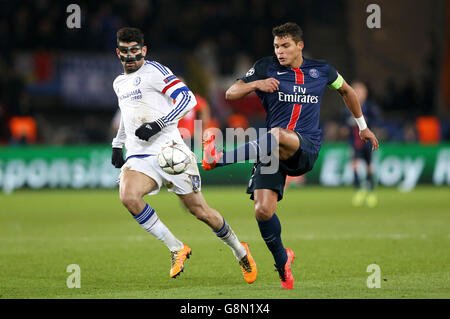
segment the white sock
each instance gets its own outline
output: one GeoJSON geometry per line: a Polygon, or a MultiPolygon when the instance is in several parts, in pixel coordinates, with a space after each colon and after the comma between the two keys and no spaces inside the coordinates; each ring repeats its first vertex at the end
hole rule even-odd
{"type": "Polygon", "coordinates": [[[181,250],[185,245],[175,237],[170,231],[162,222],[157,215],[153,208],[152,208],[147,204],[142,212],[138,215],[134,217],[137,222],[149,233],[161,241],[168,247],[170,251],[176,251],[181,250]]]}
{"type": "Polygon", "coordinates": [[[231,248],[233,253],[236,258],[236,259],[241,260],[247,253],[244,247],[240,242],[235,234],[231,228],[226,222],[224,218],[223,220],[224,224],[223,225],[219,230],[213,232],[223,241],[224,245],[225,244],[231,248]]]}

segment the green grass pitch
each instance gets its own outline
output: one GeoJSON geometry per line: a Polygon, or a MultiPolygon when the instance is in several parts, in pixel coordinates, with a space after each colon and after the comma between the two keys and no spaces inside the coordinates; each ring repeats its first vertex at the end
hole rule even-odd
{"type": "Polygon", "coordinates": [[[117,190],[52,190],[36,191],[22,190],[9,195],[0,194],[0,298],[143,298],[162,299],[231,298],[235,299],[318,298],[450,298],[450,188],[420,187],[409,193],[400,193],[394,188],[378,188],[379,205],[375,208],[351,207],[352,188],[301,187],[288,189],[284,200],[280,202],[277,211],[282,224],[282,236],[285,246],[293,249],[296,255],[293,266],[295,283],[293,291],[282,291],[273,264],[273,259],[260,236],[253,214],[253,204],[245,193],[245,186],[227,187],[205,187],[203,192],[209,204],[220,211],[242,241],[247,241],[258,266],[258,278],[254,284],[248,285],[244,280],[237,262],[228,247],[218,240],[209,228],[185,211],[176,197],[163,189],[158,195],[145,198],[177,237],[191,246],[194,255],[185,263],[185,271],[176,279],[169,278],[169,252],[165,246],[141,229],[119,202],[117,190]],[[70,289],[65,285],[69,274],[66,269],[69,264],[78,264],[81,270],[81,288],[70,289]],[[381,270],[381,287],[369,289],[366,284],[369,274],[366,267],[371,264],[378,264],[381,270]]]}

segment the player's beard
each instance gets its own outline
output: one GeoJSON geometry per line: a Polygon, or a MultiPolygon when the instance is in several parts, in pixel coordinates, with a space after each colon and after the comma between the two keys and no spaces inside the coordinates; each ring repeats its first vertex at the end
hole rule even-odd
{"type": "Polygon", "coordinates": [[[132,73],[136,71],[140,68],[140,64],[139,61],[134,61],[130,62],[124,62],[123,67],[124,65],[124,69],[127,74],[130,73],[132,73]]]}

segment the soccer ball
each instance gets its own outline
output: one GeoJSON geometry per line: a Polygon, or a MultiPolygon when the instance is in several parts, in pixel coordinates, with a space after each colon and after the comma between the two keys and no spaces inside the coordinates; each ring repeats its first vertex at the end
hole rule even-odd
{"type": "Polygon", "coordinates": [[[183,143],[176,143],[175,141],[171,141],[162,146],[161,150],[157,157],[158,163],[162,170],[168,174],[175,175],[183,173],[191,162],[191,150],[183,143]]]}

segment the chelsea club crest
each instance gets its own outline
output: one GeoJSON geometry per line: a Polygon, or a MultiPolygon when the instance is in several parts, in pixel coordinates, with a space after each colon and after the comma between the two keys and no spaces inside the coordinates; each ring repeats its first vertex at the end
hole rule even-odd
{"type": "Polygon", "coordinates": [[[134,85],[136,86],[140,84],[141,80],[142,79],[138,76],[137,76],[134,81],[134,85]]]}
{"type": "Polygon", "coordinates": [[[319,73],[317,69],[313,68],[309,70],[309,74],[312,78],[316,78],[315,79],[319,77],[319,73]]]}

